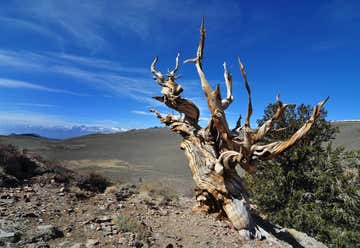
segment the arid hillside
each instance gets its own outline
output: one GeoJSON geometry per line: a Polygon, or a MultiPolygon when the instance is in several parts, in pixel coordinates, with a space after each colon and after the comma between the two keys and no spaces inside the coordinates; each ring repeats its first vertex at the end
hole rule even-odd
{"type": "MultiPolygon", "coordinates": [[[[13,144],[21,149],[25,149],[29,152],[39,154],[46,159],[60,161],[63,165],[76,171],[91,172],[97,172],[106,175],[116,181],[136,183],[141,182],[154,182],[161,181],[171,186],[179,192],[185,194],[192,191],[193,186],[193,182],[184,153],[179,148],[181,138],[176,135],[171,133],[167,128],[150,128],[139,130],[131,130],[127,132],[112,134],[95,134],[64,140],[54,140],[28,135],[20,135],[0,136],[0,143],[8,143],[13,144]]],[[[360,148],[360,121],[349,121],[345,122],[333,122],[333,124],[339,127],[340,131],[333,143],[336,145],[343,145],[348,149],[353,149],[360,148]]]]}

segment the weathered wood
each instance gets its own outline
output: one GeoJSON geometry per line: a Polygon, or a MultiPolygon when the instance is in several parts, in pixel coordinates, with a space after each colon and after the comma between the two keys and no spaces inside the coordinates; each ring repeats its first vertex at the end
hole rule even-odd
{"type": "Polygon", "coordinates": [[[196,195],[197,205],[193,210],[211,212],[217,211],[224,213],[236,229],[253,229],[253,223],[248,202],[246,190],[240,177],[235,170],[236,166],[240,166],[251,174],[255,174],[257,161],[270,159],[293,146],[310,130],[319,116],[321,109],[327,100],[322,101],[316,106],[310,119],[293,135],[288,140],[259,145],[258,143],[271,129],[275,121],[279,119],[287,104],[283,104],[277,95],[278,109],[272,118],[265,122],[258,130],[250,129],[250,119],[252,112],[251,91],[243,64],[238,57],[240,69],[248,95],[248,108],[244,124],[242,127],[239,119],[236,128],[230,131],[224,112],[233,101],[232,88],[232,75],[227,72],[226,63],[224,63],[224,77],[227,90],[226,98],[222,100],[219,85],[214,90],[206,78],[203,69],[202,62],[205,39],[205,27],[203,19],[200,29],[200,39],[196,57],[185,61],[194,63],[200,79],[202,88],[211,114],[208,126],[203,128],[198,125],[199,109],[194,103],[180,96],[184,89],[175,80],[180,77],[175,75],[179,67],[179,54],[176,58],[175,68],[165,76],[155,68],[158,58],[154,59],[151,68],[154,78],[161,87],[163,96],[153,97],[167,106],[185,115],[184,119],[169,114],[165,116],[156,111],[152,110],[160,121],[170,127],[172,131],[181,135],[183,139],[180,147],[185,151],[196,186],[196,195]]]}

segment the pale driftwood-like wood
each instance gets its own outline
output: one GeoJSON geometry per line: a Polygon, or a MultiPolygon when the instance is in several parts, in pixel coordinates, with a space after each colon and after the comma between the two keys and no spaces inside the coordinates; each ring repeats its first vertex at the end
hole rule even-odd
{"type": "Polygon", "coordinates": [[[194,63],[200,79],[202,88],[211,114],[208,126],[203,128],[198,125],[199,115],[199,109],[194,103],[187,99],[181,97],[184,88],[174,81],[179,78],[176,74],[179,67],[179,53],[176,58],[175,68],[165,76],[155,68],[158,58],[156,57],[151,65],[151,70],[157,83],[162,87],[162,96],[153,97],[180,113],[180,118],[170,115],[161,115],[157,110],[152,110],[160,121],[170,127],[171,131],[180,134],[183,138],[181,145],[188,159],[190,168],[196,185],[196,196],[197,204],[194,209],[209,212],[217,211],[225,215],[231,222],[236,229],[253,229],[253,224],[249,209],[246,190],[243,185],[242,180],[235,170],[236,166],[240,166],[253,175],[256,171],[256,163],[261,160],[270,159],[293,146],[310,130],[321,113],[321,109],[326,102],[328,98],[316,105],[310,119],[296,132],[288,140],[275,142],[263,145],[257,144],[272,127],[274,121],[278,120],[288,104],[282,103],[279,96],[276,97],[278,108],[273,117],[256,130],[250,128],[250,118],[253,111],[252,107],[251,92],[244,66],[238,57],[240,69],[248,95],[248,108],[243,127],[241,126],[240,117],[236,127],[231,132],[226,119],[225,110],[233,102],[232,87],[232,76],[227,70],[226,63],[224,63],[224,77],[227,90],[226,98],[222,99],[219,86],[213,89],[205,77],[202,62],[205,40],[205,27],[203,19],[200,29],[200,39],[196,57],[185,61],[194,63]],[[181,114],[186,115],[182,120],[181,114]]]}

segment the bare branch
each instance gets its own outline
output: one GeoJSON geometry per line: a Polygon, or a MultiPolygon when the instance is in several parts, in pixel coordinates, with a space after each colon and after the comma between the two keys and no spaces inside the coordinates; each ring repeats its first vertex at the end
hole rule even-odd
{"type": "Polygon", "coordinates": [[[278,103],[278,108],[272,118],[268,120],[259,128],[257,132],[254,136],[253,138],[253,142],[255,142],[263,138],[266,134],[271,128],[274,122],[280,118],[284,110],[290,104],[285,104],[280,100],[280,96],[279,93],[276,97],[277,105],[278,103]]]}
{"type": "Polygon", "coordinates": [[[246,74],[245,69],[241,61],[239,56],[238,55],[238,60],[240,68],[244,81],[245,85],[248,95],[248,109],[245,121],[244,126],[250,128],[250,118],[252,114],[253,108],[252,110],[251,92],[249,84],[247,78],[246,74]]]}
{"type": "MultiPolygon", "coordinates": [[[[168,77],[173,79],[177,79],[175,77],[176,72],[178,71],[179,65],[179,61],[180,53],[178,53],[176,59],[175,68],[171,71],[168,73],[168,77]]],[[[178,78],[181,76],[176,77],[178,78]]]]}
{"type": "Polygon", "coordinates": [[[151,71],[154,76],[154,79],[161,85],[163,85],[164,81],[164,77],[162,73],[158,70],[155,69],[156,64],[158,61],[158,57],[156,56],[151,65],[151,71]]]}
{"type": "Polygon", "coordinates": [[[221,103],[222,105],[223,110],[227,109],[230,104],[231,104],[233,100],[232,91],[232,76],[227,70],[226,63],[225,61],[223,65],[224,67],[224,77],[227,89],[227,95],[225,99],[222,99],[221,103]]]}
{"type": "Polygon", "coordinates": [[[238,120],[237,119],[236,125],[233,130],[234,131],[239,131],[241,128],[241,121],[242,117],[240,113],[238,120]]]}
{"type": "Polygon", "coordinates": [[[286,141],[279,141],[275,142],[265,145],[259,146],[261,145],[253,145],[251,149],[253,155],[258,158],[262,160],[267,160],[272,158],[290,148],[303,137],[306,135],[314,124],[316,120],[320,115],[322,108],[329,98],[328,96],[326,99],[316,105],[313,110],[312,115],[309,120],[286,141]]]}
{"type": "Polygon", "coordinates": [[[200,39],[198,48],[197,53],[197,57],[192,59],[185,60],[184,63],[193,62],[195,63],[201,82],[202,88],[204,92],[206,97],[212,92],[212,88],[206,79],[205,75],[202,68],[202,62],[204,45],[206,32],[205,29],[204,18],[203,16],[200,30],[200,39]]]}

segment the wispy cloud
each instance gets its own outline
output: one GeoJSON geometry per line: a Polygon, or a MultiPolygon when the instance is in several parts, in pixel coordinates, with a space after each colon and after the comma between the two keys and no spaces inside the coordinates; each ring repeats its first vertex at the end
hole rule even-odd
{"type": "Polygon", "coordinates": [[[146,112],[141,110],[132,110],[131,112],[135,114],[142,115],[149,115],[154,116],[154,114],[150,112],[146,112]]]}
{"type": "MultiPolygon", "coordinates": [[[[51,108],[56,107],[56,105],[48,104],[38,103],[34,103],[18,102],[14,102],[12,103],[5,103],[5,104],[19,106],[37,107],[44,108],[51,108]]],[[[4,104],[3,102],[2,105],[4,105],[4,104]]]]}
{"type": "Polygon", "coordinates": [[[49,36],[58,37],[51,31],[55,29],[66,35],[67,39],[63,39],[63,42],[72,41],[91,50],[97,50],[106,47],[111,47],[111,43],[107,39],[103,29],[105,29],[123,36],[132,34],[143,39],[148,38],[157,39],[166,35],[163,31],[164,21],[160,22],[159,20],[165,20],[165,23],[175,23],[180,21],[185,25],[198,23],[200,16],[206,16],[213,21],[213,27],[219,24],[219,22],[230,21],[231,17],[235,17],[239,20],[243,13],[238,2],[221,2],[211,1],[199,6],[199,2],[194,2],[188,1],[184,4],[183,2],[171,1],[166,2],[157,0],[137,1],[128,0],[118,1],[112,1],[110,5],[107,1],[78,1],[62,0],[62,1],[50,0],[46,1],[15,1],[10,6],[5,6],[0,10],[0,14],[4,21],[12,23],[23,28],[27,28],[49,36]]]}
{"type": "Polygon", "coordinates": [[[0,22],[2,26],[8,26],[13,29],[20,29],[38,33],[49,38],[58,42],[61,43],[63,42],[63,38],[59,35],[51,30],[45,27],[35,23],[28,20],[23,20],[19,18],[14,18],[10,17],[0,16],[0,22]]]}
{"type": "MultiPolygon", "coordinates": [[[[123,66],[116,62],[109,60],[87,57],[83,57],[67,54],[61,54],[51,53],[47,54],[23,52],[19,52],[4,50],[0,50],[0,65],[9,68],[19,69],[31,72],[43,73],[45,72],[56,73],[74,79],[83,83],[88,83],[91,87],[104,90],[112,94],[116,94],[125,95],[134,99],[140,102],[144,102],[153,106],[160,105],[150,97],[158,92],[157,85],[151,82],[151,79],[144,75],[149,73],[145,68],[127,67],[123,66]]],[[[4,79],[0,86],[4,87],[19,88],[27,88],[37,90],[42,90],[52,92],[79,95],[70,91],[50,88],[26,82],[4,79]]]]}
{"type": "Polygon", "coordinates": [[[64,117],[60,115],[52,115],[39,113],[31,111],[0,111],[0,121],[1,125],[33,125],[50,126],[54,126],[59,125],[66,126],[71,125],[71,123],[67,121],[66,121],[64,117]]]}
{"type": "Polygon", "coordinates": [[[66,61],[73,62],[77,63],[78,64],[99,69],[104,69],[108,71],[121,72],[130,73],[149,74],[149,70],[147,69],[136,67],[127,67],[123,66],[120,64],[113,61],[102,59],[91,57],[87,57],[79,56],[68,54],[64,54],[48,53],[51,55],[56,58],[62,59],[66,61]]]}
{"type": "Polygon", "coordinates": [[[8,79],[4,78],[0,78],[0,87],[9,88],[29,89],[34,90],[44,91],[56,93],[61,93],[65,94],[76,95],[78,96],[83,94],[76,93],[71,91],[63,90],[64,89],[51,88],[44,86],[23,81],[8,79]]]}

